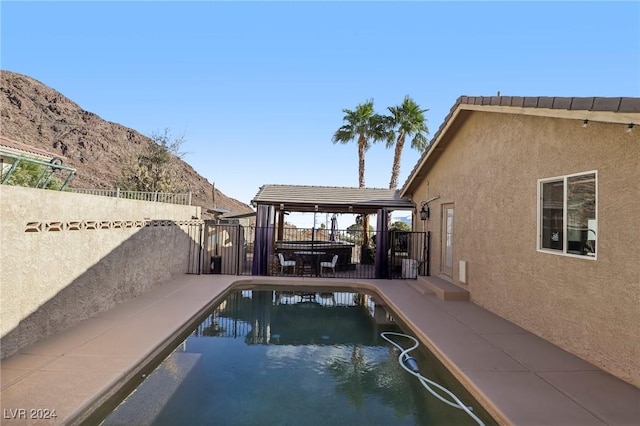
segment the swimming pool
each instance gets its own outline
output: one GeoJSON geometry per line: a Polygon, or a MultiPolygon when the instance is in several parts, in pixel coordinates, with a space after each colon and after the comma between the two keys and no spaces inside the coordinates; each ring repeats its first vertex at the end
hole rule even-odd
{"type": "MultiPolygon", "coordinates": [[[[399,350],[380,337],[381,331],[401,332],[392,313],[379,304],[372,295],[343,291],[322,292],[281,288],[277,290],[249,290],[232,292],[195,327],[192,333],[175,348],[104,421],[104,425],[152,424],[157,425],[194,425],[205,424],[228,425],[428,425],[467,425],[476,424],[464,411],[448,406],[432,396],[415,378],[402,369],[398,362],[399,350]]],[[[487,424],[496,424],[435,358],[422,347],[410,354],[416,358],[423,375],[449,388],[487,424]]],[[[410,340],[398,342],[410,347],[410,340]]]]}

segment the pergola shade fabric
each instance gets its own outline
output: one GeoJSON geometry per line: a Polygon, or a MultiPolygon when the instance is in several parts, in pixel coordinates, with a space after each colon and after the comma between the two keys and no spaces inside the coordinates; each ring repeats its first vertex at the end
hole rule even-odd
{"type": "Polygon", "coordinates": [[[273,206],[278,210],[301,212],[376,214],[380,209],[395,210],[412,210],[416,207],[411,200],[400,198],[400,191],[392,189],[345,187],[311,186],[299,185],[275,185],[270,184],[262,186],[252,201],[252,206],[266,205],[273,206]]]}

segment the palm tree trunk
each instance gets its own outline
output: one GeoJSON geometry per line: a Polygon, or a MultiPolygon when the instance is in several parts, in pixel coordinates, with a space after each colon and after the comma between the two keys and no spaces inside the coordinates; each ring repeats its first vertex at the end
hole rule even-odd
{"type": "MultiPolygon", "coordinates": [[[[359,188],[365,188],[365,147],[366,141],[365,137],[362,133],[359,137],[358,145],[359,165],[359,188]]],[[[368,215],[364,215],[362,223],[363,223],[363,231],[362,235],[363,239],[362,247],[368,247],[368,228],[369,224],[368,215]]]]}
{"type": "Polygon", "coordinates": [[[359,168],[359,187],[364,189],[365,185],[365,151],[366,139],[362,133],[359,137],[358,146],[359,168]]]}
{"type": "Polygon", "coordinates": [[[363,222],[362,220],[363,228],[363,234],[362,232],[363,240],[362,247],[364,247],[368,248],[369,242],[368,232],[369,224],[369,219],[368,215],[365,214],[363,217],[363,222]]]}
{"type": "Polygon", "coordinates": [[[396,189],[397,187],[398,180],[400,168],[400,164],[403,147],[405,140],[405,134],[401,133],[396,141],[394,157],[392,165],[392,171],[391,178],[389,186],[390,189],[396,189]]]}

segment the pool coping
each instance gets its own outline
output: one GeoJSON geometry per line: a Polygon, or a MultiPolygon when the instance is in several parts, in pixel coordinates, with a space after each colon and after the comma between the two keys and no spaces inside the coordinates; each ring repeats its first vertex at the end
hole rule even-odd
{"type": "Polygon", "coordinates": [[[500,424],[563,425],[617,425],[636,424],[640,415],[640,389],[620,380],[577,357],[468,301],[442,300],[430,291],[415,288],[415,280],[378,280],[283,277],[244,277],[224,275],[184,275],[161,284],[144,294],[22,349],[19,353],[0,361],[0,403],[2,424],[82,424],[98,412],[99,408],[146,372],[145,366],[164,357],[178,337],[188,334],[192,322],[206,313],[230,290],[274,285],[328,288],[346,287],[375,293],[450,370],[454,375],[500,424]],[[42,420],[45,410],[56,410],[56,418],[42,420]]]}

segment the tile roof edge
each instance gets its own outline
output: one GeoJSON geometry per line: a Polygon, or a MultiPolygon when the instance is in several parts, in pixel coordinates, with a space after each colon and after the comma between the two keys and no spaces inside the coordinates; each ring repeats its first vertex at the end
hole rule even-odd
{"type": "Polygon", "coordinates": [[[512,107],[562,109],[573,110],[596,111],[623,112],[640,112],[640,97],[569,97],[547,96],[472,96],[464,95],[459,97],[451,109],[451,112],[457,108],[461,104],[469,105],[506,106],[512,107]]]}
{"type": "Polygon", "coordinates": [[[414,166],[400,189],[400,195],[404,196],[408,185],[412,182],[415,174],[420,168],[423,161],[429,154],[434,143],[449,124],[455,113],[464,105],[470,105],[492,107],[536,108],[545,109],[563,109],[573,111],[591,111],[621,113],[640,113],[640,97],[555,97],[501,96],[477,96],[461,95],[457,99],[430,141],[427,147],[414,166]],[[540,101],[542,98],[542,106],[540,101]]]}
{"type": "Polygon", "coordinates": [[[31,146],[31,145],[20,142],[3,135],[0,135],[0,147],[4,147],[24,152],[26,154],[36,155],[37,156],[50,159],[57,158],[64,160],[67,158],[60,154],[47,151],[43,149],[31,146]]]}
{"type": "Polygon", "coordinates": [[[316,185],[311,185],[289,184],[264,184],[260,187],[291,187],[300,188],[333,189],[349,189],[360,190],[393,191],[399,191],[400,189],[381,188],[377,187],[363,187],[363,188],[352,186],[338,186],[316,185]]]}

